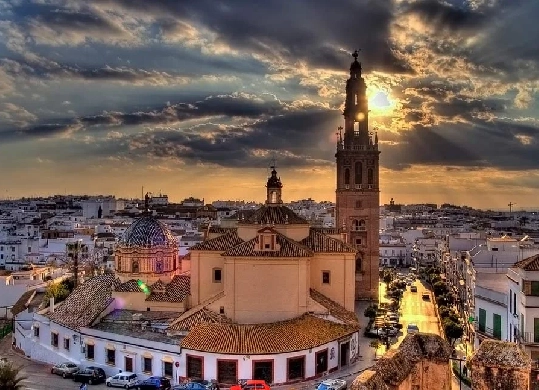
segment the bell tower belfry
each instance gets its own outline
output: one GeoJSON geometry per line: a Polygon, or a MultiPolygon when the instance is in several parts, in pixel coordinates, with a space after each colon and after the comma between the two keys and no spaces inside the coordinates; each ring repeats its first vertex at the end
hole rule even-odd
{"type": "Polygon", "coordinates": [[[346,236],[348,243],[356,247],[358,251],[356,259],[355,295],[356,299],[378,299],[379,273],[379,164],[378,136],[375,132],[369,131],[368,122],[369,112],[365,81],[361,74],[362,70],[361,64],[358,60],[359,52],[355,51],[352,55],[354,59],[350,67],[350,77],[346,83],[346,97],[344,111],[344,137],[342,132],[343,128],[339,127],[336,156],[337,176],[336,189],[336,214],[335,225],[341,229],[346,230],[346,236]]]}

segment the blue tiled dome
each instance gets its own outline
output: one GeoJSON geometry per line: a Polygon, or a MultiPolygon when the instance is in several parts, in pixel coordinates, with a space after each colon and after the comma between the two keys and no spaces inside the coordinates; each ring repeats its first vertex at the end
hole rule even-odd
{"type": "Polygon", "coordinates": [[[151,216],[144,216],[135,220],[125,232],[119,243],[120,245],[132,247],[135,246],[143,247],[164,246],[168,247],[178,245],[175,238],[168,227],[163,223],[151,216]]]}

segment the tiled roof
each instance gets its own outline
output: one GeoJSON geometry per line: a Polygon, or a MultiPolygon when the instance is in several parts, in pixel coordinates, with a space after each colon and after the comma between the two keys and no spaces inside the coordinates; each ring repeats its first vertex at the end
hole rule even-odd
{"type": "Polygon", "coordinates": [[[358,319],[355,313],[348,310],[338,303],[327,297],[314,289],[310,289],[310,295],[312,299],[323,306],[327,309],[331,315],[347,324],[354,325],[359,324],[358,319]]]}
{"type": "Polygon", "coordinates": [[[190,248],[191,252],[193,250],[220,251],[225,251],[240,244],[244,242],[243,240],[239,238],[235,229],[227,232],[227,233],[212,239],[206,240],[195,245],[190,248]]]}
{"type": "Polygon", "coordinates": [[[199,324],[204,323],[232,323],[232,321],[224,315],[215,312],[204,307],[200,310],[195,312],[189,316],[180,320],[169,327],[168,329],[174,331],[189,331],[199,324]]]}
{"type": "Polygon", "coordinates": [[[204,301],[193,307],[192,307],[186,311],[174,321],[172,325],[173,325],[189,317],[199,311],[205,308],[209,305],[223,298],[225,295],[223,291],[220,292],[210,297],[204,301]]]}
{"type": "Polygon", "coordinates": [[[284,205],[274,206],[265,205],[257,209],[251,216],[242,216],[243,211],[239,213],[239,223],[271,225],[282,224],[309,224],[306,220],[299,216],[292,210],[284,205]]]}
{"type": "Polygon", "coordinates": [[[515,263],[512,267],[516,268],[520,268],[527,271],[539,271],[539,254],[538,254],[519,261],[515,263]]]}
{"type": "Polygon", "coordinates": [[[51,320],[63,326],[76,330],[84,326],[89,326],[98,316],[114,300],[111,296],[113,286],[115,282],[114,276],[110,275],[99,275],[85,282],[79,286],[60,304],[56,307],[54,312],[49,315],[51,320]]]}
{"type": "Polygon", "coordinates": [[[158,279],[155,283],[150,286],[150,290],[153,292],[164,292],[166,289],[166,284],[160,279],[158,279]]]}
{"type": "Polygon", "coordinates": [[[177,275],[173,277],[171,282],[166,285],[166,289],[162,292],[151,292],[149,296],[146,299],[146,301],[174,302],[183,302],[190,294],[190,275],[177,275]]]}
{"type": "Polygon", "coordinates": [[[11,312],[14,316],[26,310],[28,302],[31,300],[36,292],[35,288],[34,290],[30,290],[23,293],[22,295],[13,306],[11,309],[11,312]]]}
{"type": "Polygon", "coordinates": [[[258,242],[259,238],[258,236],[252,239],[234,247],[221,254],[224,256],[242,256],[265,257],[309,257],[313,256],[313,252],[305,246],[275,231],[274,231],[279,249],[274,251],[267,250],[263,251],[258,249],[258,242]]]}
{"type": "Polygon", "coordinates": [[[315,230],[311,229],[309,233],[309,236],[302,240],[301,243],[315,252],[334,253],[340,253],[344,252],[351,253],[356,253],[357,249],[349,245],[340,240],[330,237],[315,230]]]}
{"type": "Polygon", "coordinates": [[[339,324],[312,316],[307,314],[291,320],[265,324],[242,324],[202,323],[194,327],[181,342],[182,348],[199,351],[215,353],[251,355],[283,353],[304,350],[325,344],[329,342],[351,334],[360,328],[356,326],[339,324]]]}
{"type": "Polygon", "coordinates": [[[311,227],[311,230],[315,231],[319,233],[333,235],[339,234],[340,232],[338,228],[331,228],[315,227],[311,227]]]}
{"type": "Polygon", "coordinates": [[[127,228],[119,242],[119,246],[134,247],[146,247],[161,246],[172,247],[177,246],[177,242],[170,230],[165,224],[148,214],[137,219],[127,228]]]}
{"type": "Polygon", "coordinates": [[[159,311],[138,311],[121,309],[117,309],[102,318],[101,322],[114,322],[135,323],[139,323],[144,321],[165,322],[172,322],[182,314],[181,312],[159,311]]]}
{"type": "Polygon", "coordinates": [[[115,291],[122,292],[142,292],[138,284],[138,280],[133,279],[128,280],[128,281],[115,286],[115,291]]]}

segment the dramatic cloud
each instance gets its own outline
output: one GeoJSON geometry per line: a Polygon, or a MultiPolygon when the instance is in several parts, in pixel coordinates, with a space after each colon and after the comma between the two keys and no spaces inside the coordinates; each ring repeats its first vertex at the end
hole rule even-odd
{"type": "MultiPolygon", "coordinates": [[[[26,162],[23,151],[33,154],[43,169],[87,170],[88,185],[94,186],[108,169],[111,173],[146,168],[154,181],[162,183],[173,173],[210,192],[213,188],[200,178],[210,174],[224,181],[246,175],[243,184],[251,186],[251,168],[262,168],[275,156],[281,166],[294,170],[289,174],[303,184],[302,175],[307,173],[315,191],[333,196],[335,132],[341,123],[344,89],[353,50],[362,49],[360,54],[370,102],[370,128],[379,132],[382,168],[381,174],[391,192],[410,197],[400,201],[429,200],[429,181],[447,193],[452,187],[465,203],[470,186],[490,194],[489,202],[503,204],[493,194],[503,197],[519,182],[522,186],[520,205],[529,204],[539,176],[539,101],[539,57],[535,41],[538,34],[539,1],[515,0],[344,0],[336,4],[322,0],[270,0],[263,2],[236,0],[220,4],[210,0],[190,2],[171,0],[50,0],[30,2],[0,2],[0,163],[20,175],[11,180],[22,195],[31,180],[21,180],[26,162]],[[522,181],[504,178],[506,174],[522,181]],[[410,190],[412,180],[417,191],[410,190]]],[[[294,190],[296,196],[313,196],[299,185],[294,190]]]]}

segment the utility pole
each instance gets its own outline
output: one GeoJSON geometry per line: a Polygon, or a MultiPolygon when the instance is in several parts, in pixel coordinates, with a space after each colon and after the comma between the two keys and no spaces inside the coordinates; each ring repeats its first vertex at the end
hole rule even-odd
{"type": "Polygon", "coordinates": [[[508,205],[509,207],[509,212],[512,213],[512,209],[514,205],[515,207],[516,203],[514,203],[510,202],[508,205]]]}

